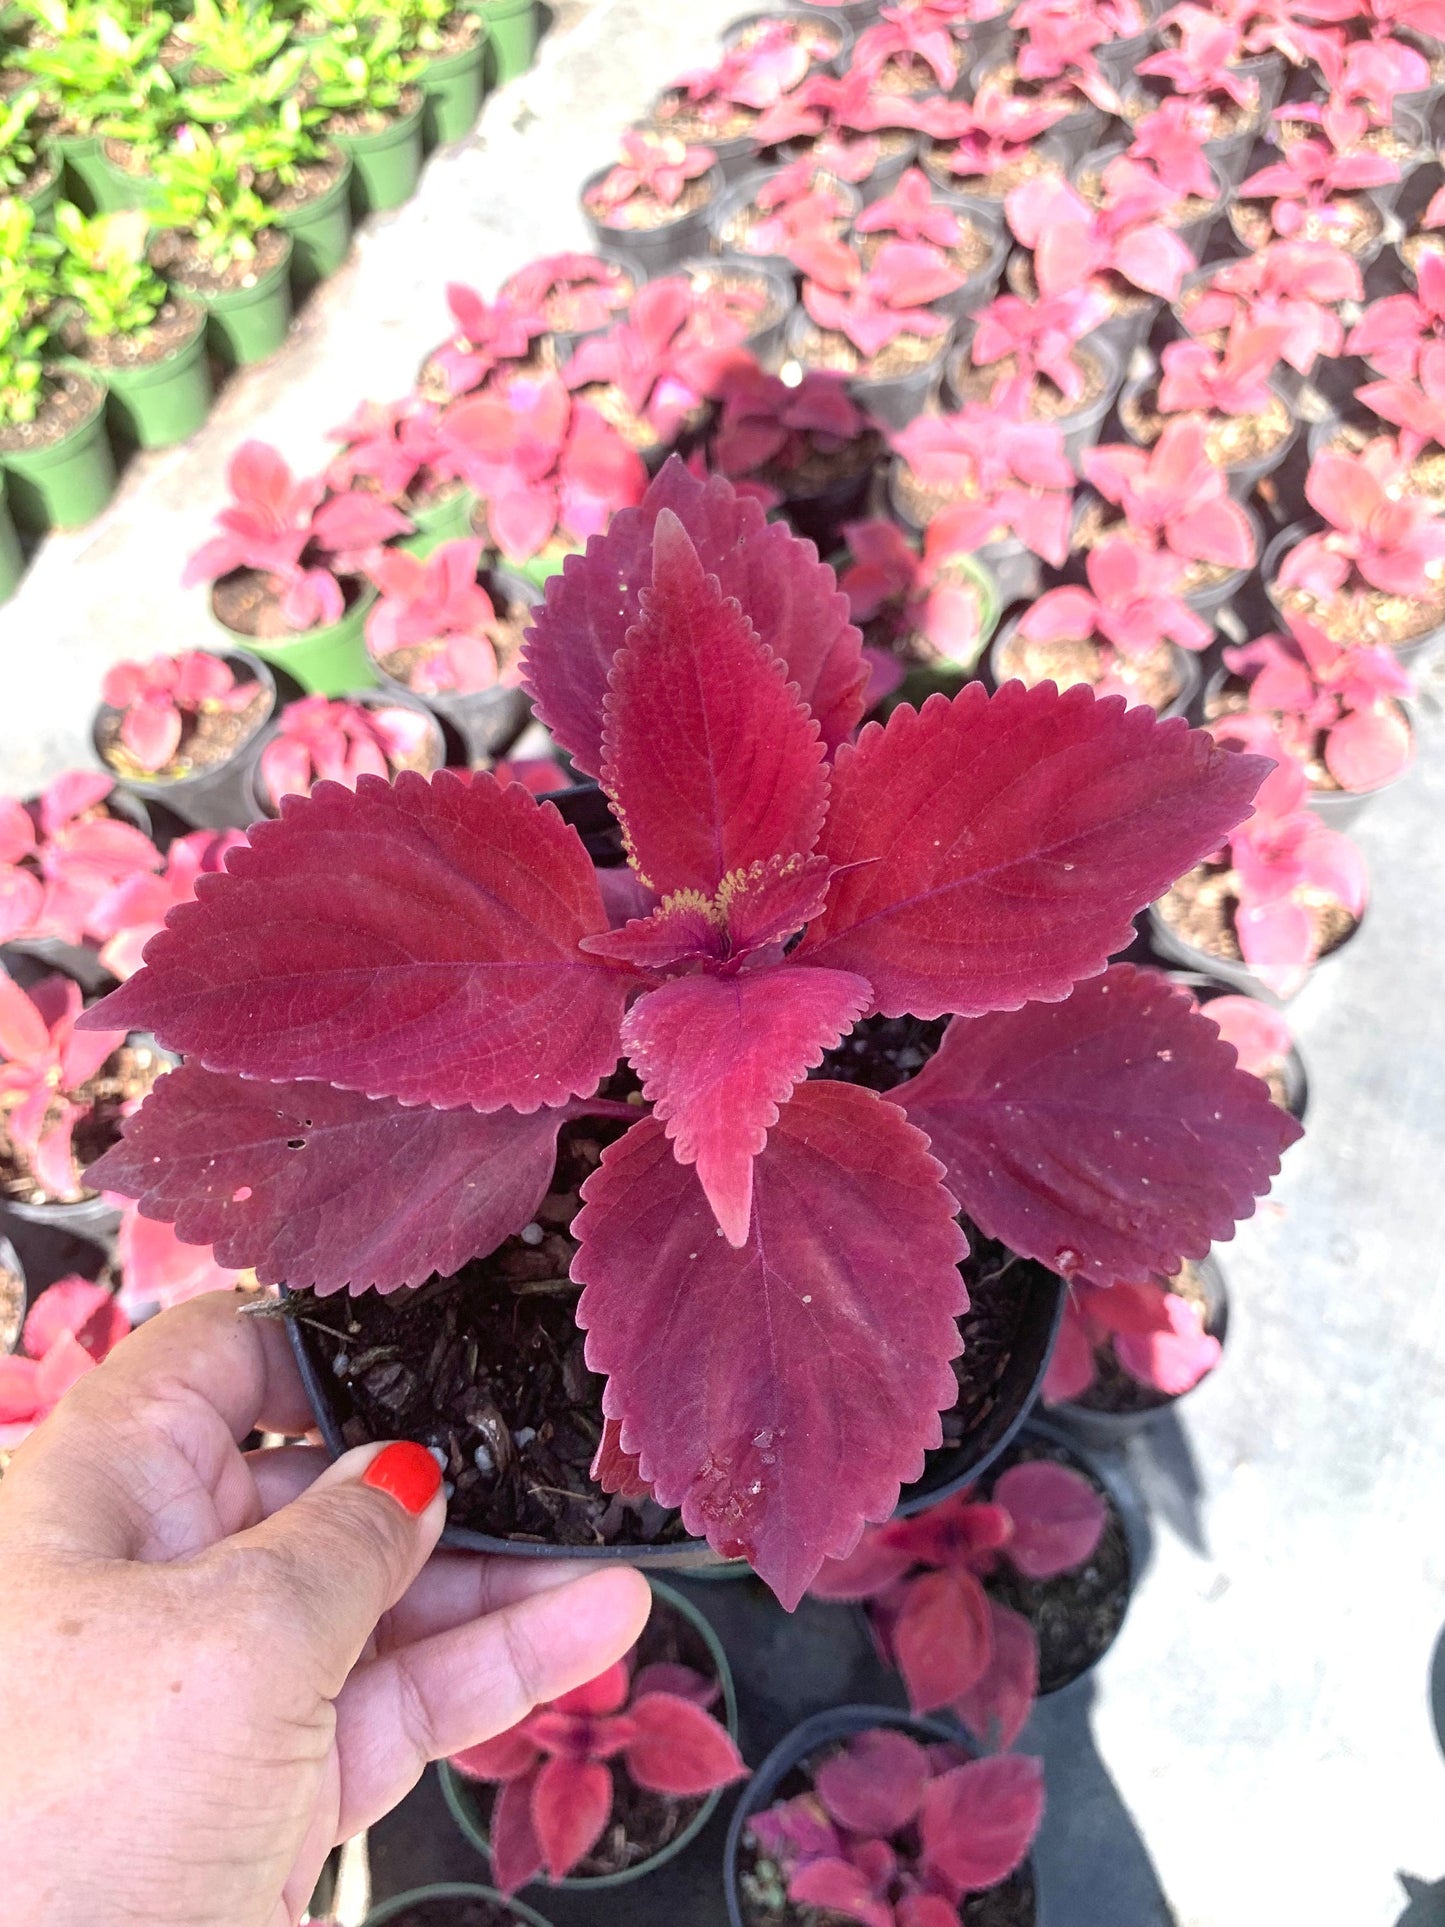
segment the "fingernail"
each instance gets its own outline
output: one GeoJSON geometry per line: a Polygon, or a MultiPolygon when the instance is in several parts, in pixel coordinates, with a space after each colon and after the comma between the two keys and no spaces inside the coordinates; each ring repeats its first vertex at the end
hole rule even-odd
{"type": "Polygon", "coordinates": [[[419,1516],[425,1511],[440,1488],[443,1472],[427,1448],[411,1441],[399,1441],[387,1445],[371,1463],[361,1480],[362,1484],[384,1492],[398,1503],[412,1516],[419,1516]]]}

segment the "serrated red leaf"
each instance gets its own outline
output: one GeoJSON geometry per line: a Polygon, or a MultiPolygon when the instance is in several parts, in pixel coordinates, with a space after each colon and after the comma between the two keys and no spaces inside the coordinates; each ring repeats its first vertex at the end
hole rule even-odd
{"type": "Polygon", "coordinates": [[[716,578],[707,575],[689,535],[672,511],[663,510],[654,529],[652,584],[642,595],[640,616],[612,663],[605,709],[602,780],[623,830],[630,860],[645,884],[663,894],[692,888],[712,897],[726,877],[773,858],[810,854],[826,811],[827,781],[817,727],[741,609],[725,599],[716,578]]]}
{"type": "MultiPolygon", "coordinates": [[[[631,920],[620,929],[582,940],[586,952],[649,969],[664,970],[689,962],[706,960],[736,964],[759,948],[787,940],[823,907],[832,871],[824,858],[794,856],[773,858],[728,876],[713,900],[696,891],[679,892],[665,899],[648,917],[631,920]]],[[[603,872],[602,876],[634,873],[630,872],[603,872]]]]}
{"type": "Polygon", "coordinates": [[[578,951],[578,939],[607,927],[595,873],[576,833],[518,784],[504,789],[479,772],[467,786],[445,772],[430,780],[404,772],[393,785],[363,775],[355,792],[327,783],[285,805],[280,820],[255,827],[249,844],[230,853],[228,873],[198,878],[196,900],[171,912],[166,929],[147,945],[145,968],[82,1019],[84,1027],[142,1027],[213,1069],[280,1081],[313,1078],[402,1102],[532,1110],[592,1091],[615,1066],[627,979],[578,951]]]}
{"type": "Polygon", "coordinates": [[[612,1810],[613,1788],[611,1770],[602,1762],[551,1758],[541,1767],[532,1790],[532,1822],[549,1876],[555,1881],[564,1878],[600,1838],[612,1810]]]}
{"type": "Polygon", "coordinates": [[[814,1787],[828,1814],[850,1832],[876,1836],[887,1836],[907,1826],[915,1818],[930,1768],[926,1750],[908,1734],[891,1728],[876,1728],[857,1735],[842,1752],[827,1760],[814,1775],[814,1787]]]}
{"type": "Polygon", "coordinates": [[[481,1781],[504,1783],[520,1777],[538,1763],[540,1750],[519,1725],[450,1757],[449,1765],[465,1777],[481,1781]]]}
{"type": "Polygon", "coordinates": [[[864,1521],[889,1515],[902,1481],[920,1475],[924,1451],[941,1440],[938,1411],[954,1402],[955,1321],[966,1300],[957,1266],[967,1247],[922,1136],[893,1130],[880,1099],[860,1088],[819,1081],[803,1084],[784,1107],[754,1170],[754,1206],[749,1243],[738,1251],[724,1241],[695,1173],[674,1160],[661,1122],[648,1118],[610,1148],[585,1186],[573,1275],[586,1286],[577,1310],[591,1368],[609,1375],[603,1410],[622,1421],[621,1444],[635,1453],[661,1504],[680,1507],[689,1531],[705,1534],[723,1557],[745,1556],[791,1610],[826,1557],[848,1554],[864,1521]]]}
{"type": "Polygon", "coordinates": [[[188,1063],[160,1081],[115,1144],[91,1169],[94,1186],[138,1198],[145,1216],[168,1222],[190,1243],[214,1246],[223,1263],[255,1268],[262,1283],[311,1287],[320,1292],[421,1285],[434,1271],[446,1275],[490,1250],[530,1221],[551,1179],[563,1112],[414,1108],[313,1082],[281,1085],[210,1072],[188,1063]]]}
{"type": "Polygon", "coordinates": [[[872,997],[867,981],[843,972],[781,966],[724,978],[704,975],[677,978],[640,998],[623,1024],[623,1044],[681,1164],[696,1164],[698,1177],[729,1243],[740,1248],[747,1240],[751,1209],[754,1161],[792,1088],[855,1023],[872,997]]]}
{"type": "Polygon", "coordinates": [[[620,1443],[620,1422],[612,1419],[605,1419],[603,1427],[603,1434],[589,1469],[590,1476],[605,1492],[627,1498],[651,1497],[651,1487],[641,1478],[636,1455],[623,1452],[620,1443]]]}
{"type": "Polygon", "coordinates": [[[885,1015],[977,1014],[1061,997],[1131,940],[1133,915],[1221,841],[1244,816],[1266,769],[1263,760],[1221,750],[1204,733],[1076,687],[1061,694],[1050,682],[1028,690],[1010,682],[990,698],[976,682],[951,700],[932,695],[919,712],[901,706],[884,726],[872,724],[835,761],[830,808],[818,849],[837,865],[862,865],[835,881],[823,916],[810,925],[797,957],[867,976],[885,1015]]]}
{"type": "Polygon", "coordinates": [[[950,1024],[936,1057],[892,1096],[928,1134],[968,1215],[990,1236],[1062,1273],[1105,1285],[1176,1270],[1183,1257],[1202,1258],[1213,1240],[1227,1239],[1278,1170],[1280,1152],[1300,1135],[1299,1125],[1271,1103],[1266,1087],[1236,1069],[1233,1052],[1187,996],[1156,973],[1119,965],[1079,986],[1067,1000],[950,1024]]]}
{"type": "Polygon", "coordinates": [[[602,760],[603,706],[612,660],[638,615],[641,590],[650,582],[653,530],[664,508],[676,514],[696,546],[704,569],[719,579],[724,595],[738,599],[762,640],[781,660],[817,722],[829,752],[848,737],[861,718],[867,677],[858,634],[831,570],[819,563],[813,545],[794,537],[784,523],[768,523],[762,506],[720,477],[699,479],[674,457],[664,467],[637,508],[618,511],[604,534],[589,540],[585,557],[568,557],[562,572],[550,578],[544,605],[535,612],[524,655],[525,681],[542,719],[585,773],[598,775],[602,760]]]}
{"type": "Polygon", "coordinates": [[[722,1725],[692,1700],[666,1692],[653,1691],[635,1696],[627,1712],[637,1731],[624,1750],[627,1771],[638,1785],[673,1797],[688,1798],[704,1794],[745,1776],[747,1770],[730,1735],[722,1725]]]}
{"type": "Polygon", "coordinates": [[[990,1598],[991,1656],[987,1667],[976,1683],[952,1703],[952,1710],[980,1743],[1003,1751],[1013,1745],[1025,1726],[1038,1692],[1038,1641],[1031,1622],[1021,1614],[990,1598]]]}
{"type": "Polygon", "coordinates": [[[1023,1462],[1008,1469],[994,1484],[994,1501],[1010,1514],[1014,1530],[1004,1555],[1020,1574],[1033,1581],[1046,1580],[1077,1568],[1093,1554],[1107,1521],[1107,1506],[1091,1482],[1074,1469],[1045,1460],[1023,1462]]]}
{"type": "Polygon", "coordinates": [[[891,1634],[892,1648],[914,1711],[923,1715],[947,1705],[972,1687],[985,1671],[991,1656],[991,1625],[987,1598],[977,1578],[963,1569],[923,1573],[908,1583],[891,1634]]]}
{"type": "Polygon", "coordinates": [[[493,1877],[500,1892],[505,1896],[511,1895],[542,1871],[545,1856],[532,1819],[532,1797],[541,1768],[535,1768],[522,1776],[504,1783],[493,1803],[490,1819],[489,1841],[493,1877]]]}
{"type": "Polygon", "coordinates": [[[1044,1798],[1042,1762],[1028,1756],[1009,1755],[969,1762],[933,1779],[925,1790],[922,1803],[921,1830],[925,1862],[941,1871],[962,1894],[982,1890],[1007,1877],[1025,1858],[1042,1817],[1044,1798]]]}

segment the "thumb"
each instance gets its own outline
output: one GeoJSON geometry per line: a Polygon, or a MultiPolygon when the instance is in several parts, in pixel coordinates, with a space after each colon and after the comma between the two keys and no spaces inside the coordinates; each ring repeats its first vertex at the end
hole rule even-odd
{"type": "Polygon", "coordinates": [[[440,1466],[426,1448],[408,1440],[357,1447],[334,1461],[305,1492],[255,1526],[228,1539],[217,1552],[266,1597],[260,1602],[273,1624],[299,1630],[313,1665],[319,1662],[318,1689],[329,1698],[337,1694],[383,1616],[406,1592],[436,1546],[446,1517],[440,1466]]]}

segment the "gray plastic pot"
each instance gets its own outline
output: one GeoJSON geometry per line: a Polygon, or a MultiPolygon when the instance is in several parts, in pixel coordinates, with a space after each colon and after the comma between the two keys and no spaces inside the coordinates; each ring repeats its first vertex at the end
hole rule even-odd
{"type": "MultiPolygon", "coordinates": [[[[1264,594],[1282,626],[1287,626],[1287,618],[1274,597],[1273,588],[1285,555],[1309,534],[1317,532],[1304,523],[1295,523],[1278,532],[1269,544],[1262,558],[1260,571],[1264,594]]],[[[1445,622],[1435,628],[1393,648],[1391,652],[1397,662],[1406,667],[1421,667],[1445,642],[1445,622]]]]}
{"type": "MultiPolygon", "coordinates": [[[[277,696],[275,679],[269,666],[247,650],[235,648],[224,651],[224,658],[239,680],[254,680],[262,685],[270,699],[256,731],[224,762],[172,781],[131,778],[116,774],[116,782],[132,795],[164,805],[191,828],[206,829],[246,828],[252,821],[249,775],[265,738],[266,726],[275,712],[277,696]]],[[[116,712],[102,702],[92,726],[92,741],[98,759],[106,766],[100,752],[100,724],[116,712]]]]}
{"type": "Polygon", "coordinates": [[[676,264],[707,251],[708,214],[725,189],[723,171],[715,164],[702,178],[711,188],[705,203],[669,222],[650,229],[636,229],[606,223],[588,210],[587,197],[612,171],[609,165],[596,170],[584,180],[581,196],[581,213],[598,251],[620,248],[641,266],[649,278],[668,272],[676,264]]]}
{"type": "Polygon", "coordinates": [[[993,237],[990,254],[983,264],[969,275],[959,288],[935,301],[931,306],[957,321],[974,316],[994,298],[1012,248],[1012,238],[1004,224],[999,203],[957,192],[934,192],[933,201],[993,237]]]}
{"type": "MultiPolygon", "coordinates": [[[[1168,648],[1178,684],[1178,692],[1162,710],[1156,712],[1160,720],[1187,715],[1197,698],[1201,686],[1202,676],[1198,658],[1170,642],[1168,648]]],[[[1018,631],[1019,619],[1014,618],[1000,628],[989,649],[987,663],[989,676],[995,690],[1013,677],[1002,666],[1003,652],[1018,631]]]]}
{"type": "MultiPolygon", "coordinates": [[[[904,428],[926,408],[939,389],[948,357],[952,326],[938,337],[938,353],[919,369],[895,377],[873,378],[857,375],[847,377],[848,392],[855,403],[877,422],[895,430],[904,428]]],[[[788,348],[802,360],[799,351],[803,338],[815,325],[804,309],[798,308],[789,322],[788,348]]]]}
{"type": "MultiPolygon", "coordinates": [[[[376,671],[383,690],[391,698],[426,709],[455,734],[469,764],[481,763],[502,753],[515,739],[530,717],[530,703],[524,689],[497,684],[471,693],[445,692],[422,694],[393,678],[377,662],[376,671]]],[[[486,572],[490,591],[509,604],[532,608],[542,601],[541,591],[530,580],[502,567],[486,572]]]]}
{"type": "MultiPolygon", "coordinates": [[[[1260,481],[1280,467],[1290,453],[1298,437],[1301,424],[1288,395],[1273,381],[1271,385],[1291,415],[1291,429],[1274,448],[1255,460],[1227,467],[1224,472],[1229,491],[1237,501],[1247,505],[1260,481]]],[[[1136,441],[1123,415],[1124,405],[1152,391],[1157,385],[1157,370],[1151,368],[1147,373],[1136,375],[1124,383],[1119,395],[1121,428],[1126,438],[1137,446],[1145,445],[1136,441]]]]}
{"type": "Polygon", "coordinates": [[[1140,61],[1155,49],[1158,41],[1157,18],[1162,9],[1158,0],[1146,0],[1144,10],[1150,20],[1150,25],[1138,33],[1100,44],[1094,51],[1097,63],[1116,90],[1122,91],[1132,82],[1140,61]]]}
{"type": "MultiPolygon", "coordinates": [[[[1054,123],[1048,131],[1049,137],[1065,154],[1067,166],[1071,168],[1087,153],[1099,145],[1109,123],[1109,116],[1090,102],[1086,102],[1054,123]]],[[[972,63],[963,79],[960,92],[971,102],[988,77],[1009,64],[1013,57],[1011,49],[1005,46],[982,55],[972,63]]]]}
{"type": "MultiPolygon", "coordinates": [[[[1088,342],[1080,345],[1079,352],[1096,358],[1102,365],[1102,384],[1099,396],[1073,413],[1056,418],[1055,423],[1062,435],[1065,454],[1078,473],[1083,452],[1098,442],[1106,419],[1118,393],[1122,369],[1118,356],[1108,342],[1091,337],[1088,342]]],[[[971,324],[960,324],[957,345],[948,363],[946,386],[954,407],[962,407],[966,399],[953,376],[970,350],[973,333],[971,324]]]]}
{"type": "Polygon", "coordinates": [[[397,1895],[372,1909],[365,1918],[362,1927],[388,1927],[411,1910],[437,1902],[483,1901],[507,1911],[518,1927],[551,1927],[539,1913],[516,1898],[506,1899],[493,1889],[469,1883],[446,1882],[433,1884],[397,1895]]]}
{"type": "MultiPolygon", "coordinates": [[[[798,277],[793,263],[784,255],[753,254],[734,248],[727,238],[728,227],[735,217],[752,202],[761,186],[783,170],[778,167],[755,167],[731,184],[709,215],[708,227],[713,253],[748,264],[764,267],[795,284],[798,277]]],[[[846,223],[864,204],[860,192],[848,183],[836,182],[837,191],[848,203],[848,211],[840,218],[846,223]]]]}

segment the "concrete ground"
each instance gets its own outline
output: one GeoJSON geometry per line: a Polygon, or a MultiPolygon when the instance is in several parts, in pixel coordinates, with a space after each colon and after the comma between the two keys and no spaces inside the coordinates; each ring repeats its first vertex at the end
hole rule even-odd
{"type": "MultiPolygon", "coordinates": [[[[1239,1923],[1393,1927],[1414,1888],[1410,1927],[1445,1921],[1445,1772],[1428,1711],[1431,1653],[1445,1616],[1445,1279],[1437,1186],[1445,1140],[1445,1011],[1435,974],[1445,956],[1445,681],[1421,700],[1418,768],[1358,826],[1374,875],[1374,902],[1360,937],[1316,976],[1291,1011],[1311,1077],[1310,1131],[1261,1214],[1220,1254],[1232,1289],[1229,1346],[1221,1371],[1127,1455],[1153,1513],[1154,1552],[1120,1641],[1090,1684],[1043,1704],[1028,1737],[1047,1754],[1050,1808],[1039,1850],[1048,1927],[1239,1927],[1239,1923]]],[[[84,737],[102,668],[114,659],[206,640],[204,598],[176,587],[183,559],[207,532],[233,447],[250,434],[273,440],[302,467],[324,456],[324,434],[362,398],[397,395],[445,328],[442,283],[461,278],[490,290],[529,257],[583,241],[576,185],[669,75],[698,61],[743,0],[563,0],[535,70],[490,101],[474,140],[432,160],[416,201],[368,227],[350,263],[309,306],[282,355],[231,383],[206,430],[186,447],[134,463],[114,506],[87,531],[49,540],[0,622],[0,785],[19,794],[88,752],[84,737]]],[[[628,1919],[627,1889],[597,1905],[597,1927],[628,1919]]]]}

